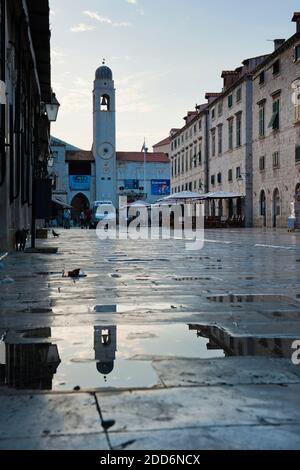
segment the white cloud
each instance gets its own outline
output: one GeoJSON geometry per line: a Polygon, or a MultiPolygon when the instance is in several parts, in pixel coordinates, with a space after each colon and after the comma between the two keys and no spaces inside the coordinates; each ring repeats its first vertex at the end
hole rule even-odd
{"type": "Polygon", "coordinates": [[[137,0],[125,0],[128,2],[126,3],[133,4],[137,4],[137,0]]]}
{"type": "Polygon", "coordinates": [[[110,19],[110,18],[99,15],[97,12],[86,10],[88,11],[84,11],[83,14],[101,23],[107,24],[114,27],[130,27],[131,25],[130,23],[126,22],[115,22],[110,19]]]}
{"type": "Polygon", "coordinates": [[[95,27],[93,26],[82,23],[78,24],[78,25],[71,28],[70,29],[71,32],[75,32],[76,33],[81,32],[85,32],[90,31],[95,29],[95,27]]]}

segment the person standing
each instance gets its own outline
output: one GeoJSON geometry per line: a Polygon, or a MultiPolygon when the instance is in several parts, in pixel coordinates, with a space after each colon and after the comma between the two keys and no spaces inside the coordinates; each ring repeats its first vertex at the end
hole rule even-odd
{"type": "Polygon", "coordinates": [[[80,225],[81,229],[83,229],[85,224],[85,215],[83,209],[80,214],[80,225]]]}

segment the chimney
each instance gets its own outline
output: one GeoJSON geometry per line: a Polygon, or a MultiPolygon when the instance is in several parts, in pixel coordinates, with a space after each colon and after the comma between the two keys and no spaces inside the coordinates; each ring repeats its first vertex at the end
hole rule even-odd
{"type": "Polygon", "coordinates": [[[274,49],[275,51],[281,47],[285,42],[287,40],[283,39],[274,39],[274,49]]]}
{"type": "Polygon", "coordinates": [[[239,77],[239,70],[236,70],[232,71],[223,71],[221,77],[222,79],[223,77],[223,89],[225,90],[231,86],[239,77]]]}
{"type": "Polygon", "coordinates": [[[296,22],[296,30],[298,34],[300,31],[300,12],[295,12],[293,18],[292,17],[292,22],[296,22]]]}

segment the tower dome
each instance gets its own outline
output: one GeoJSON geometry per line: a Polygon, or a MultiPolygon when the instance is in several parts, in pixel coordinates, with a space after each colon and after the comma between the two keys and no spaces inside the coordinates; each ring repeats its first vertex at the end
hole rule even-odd
{"type": "Polygon", "coordinates": [[[96,71],[96,80],[113,80],[113,76],[112,72],[110,68],[103,64],[103,65],[99,67],[96,71]]]}

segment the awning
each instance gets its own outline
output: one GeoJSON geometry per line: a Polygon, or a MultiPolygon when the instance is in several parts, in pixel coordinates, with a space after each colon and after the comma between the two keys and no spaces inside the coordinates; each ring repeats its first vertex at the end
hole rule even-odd
{"type": "Polygon", "coordinates": [[[158,203],[162,202],[166,202],[170,201],[170,203],[175,202],[182,201],[180,202],[188,201],[192,201],[201,200],[203,195],[199,193],[188,191],[182,191],[184,192],[175,193],[168,196],[159,200],[158,199],[158,203]]]}
{"type": "Polygon", "coordinates": [[[245,198],[245,196],[239,193],[230,192],[220,191],[216,191],[218,192],[213,192],[207,193],[201,196],[201,198],[206,200],[221,199],[230,199],[245,198]]]}
{"type": "Polygon", "coordinates": [[[56,204],[57,204],[63,208],[72,209],[73,209],[73,207],[65,202],[63,199],[56,195],[54,196],[52,196],[52,202],[56,204]]]}

